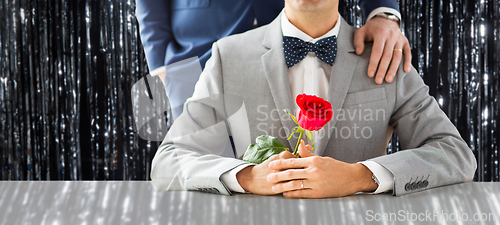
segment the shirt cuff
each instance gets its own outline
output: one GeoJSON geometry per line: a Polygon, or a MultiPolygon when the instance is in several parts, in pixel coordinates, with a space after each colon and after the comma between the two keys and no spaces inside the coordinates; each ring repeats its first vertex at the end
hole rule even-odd
{"type": "Polygon", "coordinates": [[[236,176],[238,172],[247,167],[252,165],[254,164],[243,164],[245,165],[241,165],[229,171],[228,171],[221,175],[221,180],[227,187],[230,191],[235,192],[244,193],[248,193],[250,192],[246,192],[241,186],[237,180],[237,176],[236,176]]]}
{"type": "Polygon", "coordinates": [[[362,164],[368,168],[378,180],[379,184],[378,188],[371,194],[376,194],[385,192],[391,190],[393,190],[394,184],[394,175],[388,170],[382,166],[378,163],[373,161],[364,161],[358,163],[362,164]]]}
{"type": "Polygon", "coordinates": [[[366,22],[367,21],[371,19],[377,15],[377,14],[382,13],[389,13],[395,15],[401,22],[401,16],[400,12],[395,9],[387,7],[379,7],[375,9],[368,15],[366,22]]]}
{"type": "Polygon", "coordinates": [[[150,70],[150,75],[154,76],[159,74],[163,72],[166,72],[166,67],[164,66],[160,66],[162,67],[159,67],[151,71],[150,70]]]}

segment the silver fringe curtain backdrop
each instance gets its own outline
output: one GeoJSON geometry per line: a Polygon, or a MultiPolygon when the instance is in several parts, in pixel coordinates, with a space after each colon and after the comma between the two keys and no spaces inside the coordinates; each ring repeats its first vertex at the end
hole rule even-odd
{"type": "Polygon", "coordinates": [[[137,136],[134,129],[130,92],[133,84],[148,72],[138,32],[138,26],[135,16],[135,0],[91,1],[3,0],[0,4],[1,37],[0,126],[2,132],[0,138],[0,180],[140,180],[149,179],[150,164],[158,143],[144,141],[137,136]]]}
{"type": "MultiPolygon", "coordinates": [[[[148,180],[151,161],[159,143],[141,140],[135,132],[130,94],[131,86],[148,72],[138,33],[138,25],[134,16],[135,0],[2,0],[0,7],[0,180],[148,180]]],[[[499,146],[500,130],[498,126],[499,111],[500,31],[500,4],[499,0],[453,1],[429,1],[399,0],[400,8],[403,16],[402,27],[412,46],[413,63],[429,86],[430,90],[472,149],[478,161],[476,181],[499,181],[499,146]]],[[[363,20],[356,0],[340,0],[341,13],[349,23],[360,26],[363,20]]],[[[400,149],[395,135],[388,149],[389,154],[400,149]]]]}

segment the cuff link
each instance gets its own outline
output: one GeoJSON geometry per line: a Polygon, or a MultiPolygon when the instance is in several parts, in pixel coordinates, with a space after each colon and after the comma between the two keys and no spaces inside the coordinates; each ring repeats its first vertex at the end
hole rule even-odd
{"type": "Polygon", "coordinates": [[[372,175],[372,178],[375,183],[379,186],[380,186],[380,182],[376,176],[374,175],[372,175]]]}

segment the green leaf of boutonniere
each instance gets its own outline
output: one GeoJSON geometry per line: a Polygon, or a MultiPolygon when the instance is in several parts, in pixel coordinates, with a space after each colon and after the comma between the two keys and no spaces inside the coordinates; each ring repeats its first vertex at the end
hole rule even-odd
{"type": "Polygon", "coordinates": [[[288,140],[290,140],[293,135],[293,134],[298,133],[300,134],[301,132],[305,131],[302,127],[298,126],[296,126],[287,139],[288,140]]]}
{"type": "Polygon", "coordinates": [[[290,115],[294,122],[298,125],[299,125],[297,118],[286,110],[284,110],[284,112],[290,115]]]}
{"type": "Polygon", "coordinates": [[[278,154],[284,150],[288,150],[277,138],[267,135],[263,135],[256,138],[256,143],[249,145],[243,157],[243,160],[252,163],[258,164],[266,160],[274,154],[278,154]]]}

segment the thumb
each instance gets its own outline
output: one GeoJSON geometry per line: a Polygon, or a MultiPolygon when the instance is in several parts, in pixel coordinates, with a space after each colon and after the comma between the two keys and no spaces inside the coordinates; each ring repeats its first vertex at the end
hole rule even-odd
{"type": "Polygon", "coordinates": [[[299,155],[303,158],[308,157],[315,156],[315,154],[311,152],[311,146],[309,145],[306,146],[303,140],[301,140],[298,151],[299,155]]]}
{"type": "Polygon", "coordinates": [[[363,53],[365,46],[364,42],[365,40],[365,29],[362,29],[365,27],[361,27],[361,28],[356,29],[354,37],[354,42],[353,42],[355,49],[356,54],[359,55],[363,53]]]}
{"type": "Polygon", "coordinates": [[[284,159],[295,158],[297,157],[290,152],[286,150],[283,151],[279,154],[277,159],[284,159]]]}

